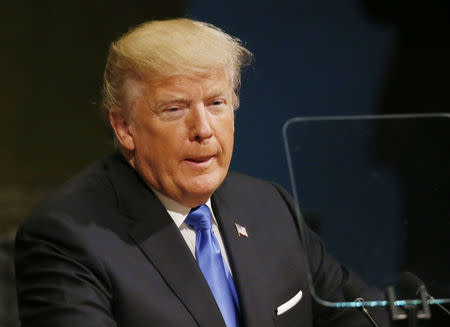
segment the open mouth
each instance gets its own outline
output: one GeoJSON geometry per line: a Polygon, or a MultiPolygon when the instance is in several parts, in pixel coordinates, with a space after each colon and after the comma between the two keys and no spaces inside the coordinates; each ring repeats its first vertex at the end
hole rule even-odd
{"type": "Polygon", "coordinates": [[[206,164],[210,163],[213,159],[215,157],[212,155],[210,156],[203,156],[199,157],[187,158],[186,161],[195,165],[199,165],[206,164]]]}
{"type": "Polygon", "coordinates": [[[203,162],[207,161],[212,157],[206,157],[202,158],[190,158],[186,160],[188,160],[194,162],[203,162]]]}

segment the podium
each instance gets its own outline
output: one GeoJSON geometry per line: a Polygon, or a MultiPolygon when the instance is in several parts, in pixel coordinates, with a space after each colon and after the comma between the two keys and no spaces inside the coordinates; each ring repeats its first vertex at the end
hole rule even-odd
{"type": "MultiPolygon", "coordinates": [[[[297,117],[286,122],[283,128],[283,135],[293,196],[296,204],[300,233],[306,224],[320,235],[328,252],[370,284],[386,291],[386,296],[378,299],[341,302],[332,302],[317,296],[310,276],[310,288],[315,300],[322,305],[330,307],[365,307],[388,306],[394,319],[408,319],[408,311],[414,307],[419,318],[428,319],[426,309],[440,305],[450,310],[450,115],[443,113],[431,114],[368,115],[358,116],[297,117]],[[426,295],[419,291],[419,284],[401,285],[405,278],[404,271],[420,277],[426,287],[426,295]]],[[[450,326],[450,315],[442,320],[450,326]]]]}

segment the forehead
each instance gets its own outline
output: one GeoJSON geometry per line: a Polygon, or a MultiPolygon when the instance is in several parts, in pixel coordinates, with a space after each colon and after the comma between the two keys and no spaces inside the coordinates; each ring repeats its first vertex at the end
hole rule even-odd
{"type": "Polygon", "coordinates": [[[225,70],[215,70],[210,72],[181,75],[177,75],[158,79],[145,83],[146,95],[152,98],[161,98],[180,95],[187,96],[210,96],[219,93],[228,93],[232,91],[232,83],[225,70]]]}
{"type": "Polygon", "coordinates": [[[233,102],[235,97],[232,80],[228,71],[223,68],[200,73],[181,74],[165,77],[159,77],[145,80],[134,75],[126,79],[123,85],[123,94],[125,102],[125,108],[126,112],[131,113],[137,101],[142,101],[147,102],[151,106],[179,100],[184,101],[190,101],[194,98],[199,97],[231,96],[233,102]]]}

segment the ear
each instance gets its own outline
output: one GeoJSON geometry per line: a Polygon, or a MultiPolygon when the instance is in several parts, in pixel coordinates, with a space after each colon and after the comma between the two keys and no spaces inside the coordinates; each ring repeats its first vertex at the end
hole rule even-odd
{"type": "Polygon", "coordinates": [[[129,120],[125,113],[109,111],[109,120],[118,141],[124,149],[130,151],[134,151],[135,147],[134,139],[133,135],[130,130],[129,120]]]}

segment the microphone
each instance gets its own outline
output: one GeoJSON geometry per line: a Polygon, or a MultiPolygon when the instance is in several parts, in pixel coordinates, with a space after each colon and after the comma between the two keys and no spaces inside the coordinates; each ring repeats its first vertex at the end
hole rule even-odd
{"type": "MultiPolygon", "coordinates": [[[[404,272],[401,277],[399,281],[399,286],[402,287],[406,290],[413,290],[414,294],[414,296],[418,295],[419,293],[423,293],[427,298],[431,300],[435,300],[434,297],[429,294],[426,288],[425,284],[419,277],[414,274],[410,272],[404,272]]],[[[437,306],[449,315],[450,315],[450,311],[445,308],[445,307],[438,303],[435,303],[437,306]]]]}
{"type": "Polygon", "coordinates": [[[372,316],[365,307],[363,303],[364,302],[365,302],[363,298],[359,296],[360,294],[360,289],[356,287],[356,286],[349,282],[348,282],[344,285],[343,290],[344,296],[347,301],[360,302],[361,306],[359,307],[371,324],[375,327],[380,327],[376,322],[372,316]]]}

